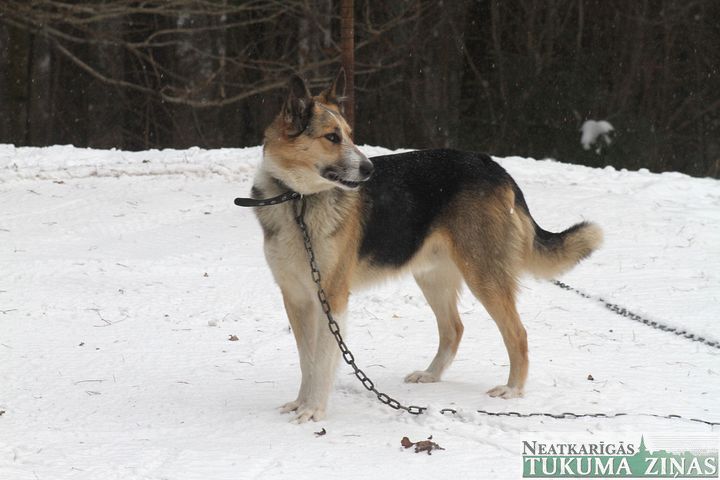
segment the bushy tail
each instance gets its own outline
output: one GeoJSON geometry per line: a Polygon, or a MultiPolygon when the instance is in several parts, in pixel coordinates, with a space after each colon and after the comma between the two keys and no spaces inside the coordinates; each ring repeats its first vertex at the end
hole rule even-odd
{"type": "Polygon", "coordinates": [[[526,260],[526,267],[529,272],[541,278],[551,278],[564,272],[575,266],[578,262],[587,257],[602,244],[603,236],[601,228],[595,224],[587,222],[579,223],[559,233],[553,233],[544,230],[533,221],[534,229],[534,238],[529,256],[526,260]]]}

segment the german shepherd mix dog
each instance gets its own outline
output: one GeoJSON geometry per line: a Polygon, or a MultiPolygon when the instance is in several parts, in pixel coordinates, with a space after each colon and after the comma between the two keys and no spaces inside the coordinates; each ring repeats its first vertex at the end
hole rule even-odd
{"type": "MultiPolygon", "coordinates": [[[[342,330],[351,290],[407,272],[412,273],[437,318],[440,347],[427,369],[407,374],[405,382],[437,382],[454,358],[464,330],[457,308],[458,294],[464,281],[486,309],[499,328],[510,359],[510,371],[507,383],[488,390],[491,397],[513,398],[522,395],[528,371],[528,350],[526,332],[515,308],[519,277],[524,271],[546,279],[565,271],[592,253],[602,242],[602,230],[594,224],[582,222],[558,234],[545,231],[533,221],[521,190],[507,172],[487,155],[445,149],[419,151],[368,158],[353,144],[350,127],[343,118],[340,103],[346,76],[342,70],[331,86],[318,95],[312,97],[301,77],[293,76],[282,110],[265,132],[263,158],[252,188],[253,199],[273,197],[291,190],[304,195],[307,203],[305,218],[332,311],[342,330]]],[[[297,343],[302,379],[297,398],[281,407],[283,412],[296,412],[295,422],[323,419],[340,354],[333,336],[329,333],[312,278],[300,229],[294,219],[295,205],[291,202],[254,210],[264,231],[264,254],[283,295],[284,305],[297,343]]]]}

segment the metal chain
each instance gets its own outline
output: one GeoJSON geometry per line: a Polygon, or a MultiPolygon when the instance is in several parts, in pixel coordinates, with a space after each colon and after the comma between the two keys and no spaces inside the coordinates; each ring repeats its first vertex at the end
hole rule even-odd
{"type": "MultiPolygon", "coordinates": [[[[380,402],[396,410],[403,410],[414,415],[424,414],[429,408],[411,405],[405,406],[395,399],[377,389],[374,383],[357,365],[353,355],[345,343],[341,334],[339,324],[334,320],[327,296],[322,286],[321,274],[316,261],[309,234],[308,228],[304,220],[306,201],[305,197],[299,197],[300,207],[295,219],[301,231],[305,248],[308,255],[312,278],[317,287],[317,295],[323,311],[327,317],[329,329],[336,341],[342,353],[343,361],[352,368],[355,375],[366,389],[376,395],[380,402]]],[[[476,410],[475,412],[486,416],[528,418],[533,417],[547,417],[557,419],[576,419],[585,417],[598,418],[614,418],[626,416],[643,416],[674,420],[683,420],[701,423],[711,426],[719,426],[720,422],[715,422],[672,414],[666,415],[647,413],[617,413],[613,414],[599,413],[587,413],[579,414],[568,412],[558,414],[546,413],[493,412],[484,410],[476,410]]],[[[574,289],[558,281],[553,281],[556,285],[568,290],[573,290],[585,298],[592,298],[591,296],[574,289]]],[[[455,409],[447,408],[442,408],[440,414],[455,414],[459,412],[455,409]]],[[[624,316],[629,316],[619,312],[615,312],[624,316]]],[[[699,342],[705,339],[694,339],[699,342]]],[[[632,314],[623,309],[626,313],[632,314]]],[[[603,299],[598,299],[604,303],[603,299]]]]}
{"type": "Polygon", "coordinates": [[[720,342],[711,340],[699,335],[690,332],[685,329],[679,329],[654,320],[647,319],[617,304],[609,302],[601,297],[591,295],[576,288],[554,279],[552,283],[562,289],[573,292],[582,297],[591,300],[595,300],[611,311],[618,315],[646,325],[652,328],[671,333],[686,339],[704,344],[714,348],[720,349],[720,342]]]}
{"type": "Polygon", "coordinates": [[[296,217],[296,221],[302,233],[305,248],[307,252],[313,280],[317,287],[317,295],[323,311],[327,318],[329,329],[336,341],[342,353],[343,361],[353,369],[355,375],[365,388],[376,395],[380,402],[396,410],[403,410],[415,415],[423,414],[427,408],[412,405],[406,406],[385,393],[378,391],[373,382],[356,363],[353,355],[345,343],[341,334],[339,325],[333,317],[327,296],[322,286],[321,274],[316,261],[307,226],[304,220],[306,201],[304,197],[300,200],[301,204],[300,210],[296,217]]]}
{"type": "MultiPolygon", "coordinates": [[[[649,413],[616,413],[612,414],[600,413],[590,413],[578,414],[570,412],[564,412],[559,414],[547,413],[521,413],[512,411],[510,412],[494,412],[483,410],[476,410],[475,412],[488,416],[525,418],[534,417],[548,417],[556,419],[574,419],[586,417],[595,418],[613,418],[630,416],[635,417],[641,416],[650,417],[673,420],[675,419],[702,423],[711,426],[719,426],[720,422],[714,422],[696,418],[691,418],[673,414],[665,415],[649,413]]],[[[444,414],[449,413],[456,414],[458,410],[445,408],[439,411],[444,414]]]]}

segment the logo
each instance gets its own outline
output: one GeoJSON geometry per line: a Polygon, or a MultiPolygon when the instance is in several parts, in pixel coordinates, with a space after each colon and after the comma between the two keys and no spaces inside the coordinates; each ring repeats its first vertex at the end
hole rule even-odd
{"type": "Polygon", "coordinates": [[[616,441],[600,441],[596,443],[547,443],[535,440],[523,441],[523,478],[719,478],[717,437],[694,437],[687,439],[672,437],[652,436],[652,442],[642,434],[637,443],[622,440],[616,441]]]}

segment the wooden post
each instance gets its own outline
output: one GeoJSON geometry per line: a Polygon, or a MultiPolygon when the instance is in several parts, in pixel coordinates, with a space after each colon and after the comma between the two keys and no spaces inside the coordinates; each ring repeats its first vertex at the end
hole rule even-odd
{"type": "Polygon", "coordinates": [[[350,127],[354,130],[355,110],[354,81],[354,0],[341,0],[340,12],[341,18],[341,62],[346,74],[346,88],[345,92],[346,100],[344,103],[344,115],[350,127]]]}

